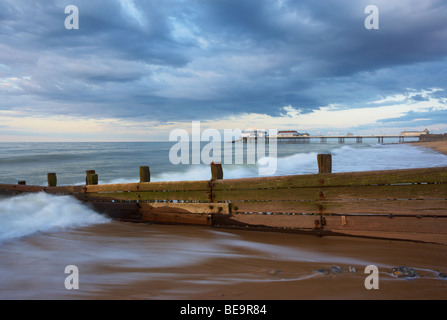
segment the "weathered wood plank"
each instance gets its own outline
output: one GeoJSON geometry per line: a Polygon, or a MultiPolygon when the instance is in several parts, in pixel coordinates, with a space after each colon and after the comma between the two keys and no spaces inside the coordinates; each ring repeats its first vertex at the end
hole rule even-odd
{"type": "Polygon", "coordinates": [[[388,231],[352,230],[335,230],[330,233],[335,234],[339,236],[350,236],[383,239],[395,240],[402,241],[411,241],[431,243],[439,244],[443,245],[447,245],[447,234],[423,233],[416,233],[418,232],[410,233],[388,231]]]}
{"type": "Polygon", "coordinates": [[[447,217],[421,217],[395,216],[391,218],[390,217],[377,215],[378,216],[346,215],[325,215],[325,219],[326,223],[324,227],[326,229],[338,232],[342,230],[346,231],[350,230],[351,231],[375,231],[380,232],[384,231],[389,232],[418,233],[422,233],[447,234],[447,217]]]}
{"type": "Polygon", "coordinates": [[[142,221],[155,223],[168,224],[176,224],[199,225],[208,225],[208,226],[212,225],[212,219],[210,214],[193,214],[183,213],[161,212],[146,212],[142,211],[142,221]]]}
{"type": "MultiPolygon", "coordinates": [[[[324,215],[324,222],[323,229],[337,232],[342,231],[375,231],[380,232],[384,231],[391,232],[398,232],[447,234],[447,217],[439,218],[430,217],[416,218],[418,217],[396,216],[392,218],[378,215],[374,216],[340,215],[324,215]]],[[[321,228],[320,214],[311,215],[251,214],[230,214],[228,217],[222,216],[219,224],[237,224],[257,226],[264,226],[278,228],[299,228],[308,229],[321,228]]]]}
{"type": "Polygon", "coordinates": [[[434,168],[411,169],[359,172],[323,174],[301,175],[270,177],[244,178],[238,179],[217,180],[212,182],[214,191],[223,190],[256,189],[267,188],[309,187],[358,186],[376,185],[399,184],[428,183],[447,183],[447,167],[438,167],[434,168]]]}
{"type": "Polygon", "coordinates": [[[150,201],[161,200],[172,201],[176,200],[185,201],[209,201],[209,193],[202,191],[168,191],[164,192],[160,191],[148,191],[146,192],[143,191],[139,192],[91,192],[86,194],[87,198],[93,200],[121,200],[144,201],[150,201]]]}
{"type": "MultiPolygon", "coordinates": [[[[212,214],[204,212],[205,213],[198,213],[192,212],[198,209],[197,208],[187,207],[189,208],[183,207],[185,208],[170,206],[155,206],[152,204],[145,203],[141,205],[140,211],[141,215],[141,220],[147,222],[159,223],[174,224],[208,225],[212,225],[212,214]]],[[[208,208],[203,208],[202,212],[203,211],[210,210],[209,206],[208,208]]]]}
{"type": "Polygon", "coordinates": [[[214,191],[215,201],[259,200],[317,200],[356,199],[447,199],[447,184],[414,184],[410,185],[393,185],[377,186],[351,187],[321,187],[299,188],[254,189],[230,190],[218,190],[214,191]]]}
{"type": "Polygon", "coordinates": [[[213,225],[217,227],[233,227],[270,228],[281,230],[290,230],[327,232],[330,234],[335,234],[381,238],[420,241],[447,244],[447,217],[438,218],[430,217],[416,218],[418,217],[398,217],[391,218],[384,216],[361,216],[349,215],[345,216],[335,215],[323,215],[324,225],[321,224],[320,215],[291,215],[241,214],[231,214],[229,215],[217,215],[213,216],[213,225]]]}
{"type": "Polygon", "coordinates": [[[278,215],[256,214],[232,214],[228,215],[213,215],[213,225],[218,226],[248,226],[257,227],[280,228],[312,229],[320,228],[320,215],[278,215]]]}
{"type": "Polygon", "coordinates": [[[156,182],[127,183],[112,184],[100,185],[88,185],[85,189],[87,193],[92,192],[107,192],[148,191],[204,191],[209,190],[209,181],[200,180],[198,181],[178,181],[156,182]]]}
{"type": "Polygon", "coordinates": [[[139,207],[137,203],[131,203],[109,202],[90,202],[86,204],[96,211],[102,214],[109,216],[110,218],[129,221],[140,221],[141,217],[141,213],[139,211],[139,207]]]}
{"type": "Polygon", "coordinates": [[[200,214],[210,214],[214,213],[225,214],[229,214],[229,203],[140,203],[141,210],[145,212],[168,212],[200,214]]]}
{"type": "Polygon", "coordinates": [[[6,191],[29,192],[42,192],[44,191],[48,193],[57,194],[67,194],[78,193],[82,192],[83,186],[58,186],[54,187],[42,186],[27,185],[5,184],[0,184],[0,191],[6,191]]]}
{"type": "Polygon", "coordinates": [[[362,200],[358,201],[232,201],[233,212],[241,213],[246,212],[261,212],[284,213],[313,213],[336,214],[374,214],[397,215],[432,215],[447,216],[447,200],[432,200],[428,201],[422,200],[362,200]]]}
{"type": "Polygon", "coordinates": [[[26,185],[12,184],[0,184],[0,192],[5,191],[27,192],[38,192],[45,191],[43,190],[47,187],[41,186],[26,185]]]}
{"type": "Polygon", "coordinates": [[[46,187],[44,190],[45,192],[53,194],[75,194],[82,193],[83,191],[83,186],[79,185],[77,186],[64,186],[50,187],[46,187]]]}

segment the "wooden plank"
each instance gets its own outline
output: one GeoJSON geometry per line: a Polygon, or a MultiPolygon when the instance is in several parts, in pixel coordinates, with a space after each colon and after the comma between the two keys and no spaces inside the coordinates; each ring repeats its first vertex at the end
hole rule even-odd
{"type": "Polygon", "coordinates": [[[356,186],[400,184],[425,183],[447,183],[447,167],[437,167],[435,168],[411,169],[359,172],[323,174],[284,176],[232,179],[213,181],[213,190],[232,190],[249,189],[303,187],[315,187],[356,186]]]}
{"type": "Polygon", "coordinates": [[[67,194],[78,193],[82,192],[83,186],[59,186],[55,187],[41,186],[10,184],[0,184],[0,191],[6,191],[29,192],[42,192],[44,191],[48,193],[57,194],[67,194]]]}
{"type": "Polygon", "coordinates": [[[337,214],[374,214],[397,215],[438,215],[447,216],[447,200],[432,200],[428,201],[422,200],[361,200],[357,201],[232,201],[233,212],[243,213],[244,212],[261,212],[284,213],[314,213],[337,214]]]}
{"type": "Polygon", "coordinates": [[[334,235],[337,234],[341,235],[358,236],[402,240],[407,240],[429,242],[447,244],[447,217],[438,218],[430,217],[419,218],[415,217],[398,217],[391,218],[384,216],[358,216],[324,215],[324,224],[321,230],[320,215],[284,215],[278,214],[274,215],[258,214],[231,214],[229,215],[217,215],[213,216],[213,225],[217,227],[271,228],[280,231],[288,230],[293,231],[317,231],[322,234],[326,233],[334,235]]]}
{"type": "Polygon", "coordinates": [[[127,183],[114,184],[98,185],[90,185],[86,186],[86,192],[105,192],[144,191],[167,191],[165,190],[174,191],[205,191],[209,190],[209,181],[199,180],[201,181],[178,181],[156,182],[127,183]]]}
{"type": "Polygon", "coordinates": [[[232,214],[228,215],[213,215],[213,225],[218,226],[243,226],[274,228],[285,229],[283,228],[306,229],[315,229],[320,227],[319,223],[320,219],[320,215],[286,215],[278,214],[280,215],[254,214],[232,214]]]}
{"type": "Polygon", "coordinates": [[[161,200],[172,201],[176,200],[193,201],[209,201],[209,194],[204,191],[168,191],[164,192],[160,191],[150,191],[148,192],[93,192],[87,193],[87,198],[93,200],[113,200],[152,201],[161,200]]]}
{"type": "Polygon", "coordinates": [[[141,210],[145,212],[171,212],[182,213],[205,214],[210,214],[214,213],[225,214],[229,214],[229,203],[140,203],[141,210]]]}
{"type": "MultiPolygon", "coordinates": [[[[419,233],[447,234],[447,217],[438,218],[430,217],[416,218],[418,217],[401,217],[397,216],[392,218],[378,215],[374,216],[336,215],[323,215],[324,219],[323,229],[336,232],[345,231],[367,231],[386,232],[419,233]]],[[[220,220],[220,224],[233,224],[257,226],[264,226],[276,228],[295,228],[310,229],[321,228],[320,214],[310,215],[255,214],[231,214],[226,217],[222,216],[220,220]]]]}
{"type": "Polygon", "coordinates": [[[443,245],[447,245],[447,234],[413,233],[409,233],[386,231],[373,231],[351,230],[340,230],[331,232],[331,233],[336,232],[335,234],[341,236],[349,236],[362,237],[382,239],[397,240],[401,241],[403,240],[407,241],[411,241],[431,243],[443,245]]]}
{"type": "Polygon", "coordinates": [[[341,199],[374,200],[390,200],[399,199],[410,200],[422,199],[427,200],[447,199],[447,184],[412,184],[408,185],[394,185],[351,187],[327,187],[319,188],[319,198],[327,200],[341,199]]]}
{"type": "Polygon", "coordinates": [[[47,187],[39,186],[28,185],[10,184],[0,184],[0,192],[5,191],[27,192],[42,192],[47,187]]]}
{"type": "Polygon", "coordinates": [[[63,195],[70,194],[75,194],[82,193],[83,191],[83,186],[79,185],[80,186],[64,186],[50,187],[46,187],[44,190],[45,192],[53,194],[59,194],[63,195]]]}
{"type": "MultiPolygon", "coordinates": [[[[158,223],[179,224],[206,225],[212,225],[212,212],[219,212],[218,207],[213,207],[211,208],[209,204],[182,204],[168,203],[164,204],[158,203],[142,203],[140,208],[141,218],[142,221],[158,223]]],[[[228,208],[220,210],[228,211],[228,208]]]]}
{"type": "Polygon", "coordinates": [[[249,212],[258,213],[300,213],[321,213],[319,209],[316,201],[232,201],[232,213],[245,213],[249,212]]]}
{"type": "Polygon", "coordinates": [[[142,221],[147,222],[166,224],[175,224],[198,225],[205,225],[209,226],[212,225],[212,219],[210,214],[191,214],[183,213],[161,212],[142,212],[142,221]]]}
{"type": "Polygon", "coordinates": [[[299,188],[254,189],[232,190],[218,190],[214,191],[215,201],[260,200],[315,200],[364,199],[447,199],[447,184],[413,184],[411,185],[397,185],[350,187],[321,187],[299,188]]]}
{"type": "Polygon", "coordinates": [[[109,216],[110,218],[128,221],[140,221],[141,217],[141,213],[139,211],[139,207],[137,203],[133,203],[107,202],[90,202],[86,204],[96,211],[102,214],[109,216]]]}
{"type": "Polygon", "coordinates": [[[324,227],[326,229],[338,232],[342,230],[347,231],[353,231],[358,230],[383,232],[381,231],[391,232],[414,233],[422,233],[447,234],[447,217],[421,217],[395,216],[391,218],[386,216],[382,216],[378,215],[374,216],[348,215],[326,215],[325,218],[326,223],[324,227]]]}

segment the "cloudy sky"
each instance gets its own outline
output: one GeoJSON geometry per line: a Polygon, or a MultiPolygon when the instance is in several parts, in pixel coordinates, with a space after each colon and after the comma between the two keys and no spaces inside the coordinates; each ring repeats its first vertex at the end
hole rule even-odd
{"type": "Polygon", "coordinates": [[[191,128],[192,121],[200,121],[201,128],[242,129],[253,127],[268,129],[294,129],[302,132],[331,134],[353,132],[357,134],[399,133],[403,130],[422,130],[427,128],[434,133],[447,133],[447,2],[443,0],[327,0],[321,1],[265,0],[0,0],[0,141],[137,141],[168,140],[170,131],[179,128],[191,128]],[[79,9],[79,29],[67,29],[65,7],[73,4],[79,9]],[[378,29],[367,29],[365,8],[372,4],[378,8],[378,29]]]}

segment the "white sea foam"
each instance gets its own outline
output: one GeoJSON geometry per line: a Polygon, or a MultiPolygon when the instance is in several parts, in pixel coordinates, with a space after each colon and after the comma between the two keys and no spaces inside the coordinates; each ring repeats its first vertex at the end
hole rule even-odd
{"type": "MultiPolygon", "coordinates": [[[[274,176],[318,173],[317,153],[332,153],[333,172],[348,172],[418,168],[443,166],[447,166],[447,156],[429,149],[405,144],[381,145],[382,144],[358,145],[343,145],[321,146],[315,144],[314,148],[288,155],[277,156],[274,176]]],[[[170,171],[152,174],[151,181],[181,181],[208,180],[211,176],[210,165],[200,164],[184,166],[173,166],[170,171]]],[[[223,164],[224,179],[257,177],[269,175],[264,173],[266,169],[273,161],[267,156],[259,158],[256,164],[228,165],[223,164]]],[[[100,181],[100,183],[125,183],[138,182],[139,178],[119,178],[108,181],[100,181]]]]}
{"type": "Polygon", "coordinates": [[[67,228],[74,228],[83,227],[95,224],[106,223],[109,219],[95,212],[72,197],[64,196],[57,196],[44,193],[31,193],[0,200],[0,242],[26,236],[40,232],[45,232],[63,230],[67,228]]]}

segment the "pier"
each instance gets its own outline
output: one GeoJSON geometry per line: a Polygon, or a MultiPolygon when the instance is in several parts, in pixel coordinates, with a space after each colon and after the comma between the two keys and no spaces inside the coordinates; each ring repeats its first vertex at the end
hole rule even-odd
{"type": "Polygon", "coordinates": [[[140,167],[140,182],[98,185],[98,173],[94,170],[86,170],[86,185],[57,186],[57,173],[48,173],[48,186],[31,186],[22,180],[15,184],[0,184],[0,194],[15,196],[33,192],[45,192],[53,195],[74,197],[99,212],[119,221],[207,226],[214,228],[236,228],[246,230],[253,230],[306,233],[321,236],[334,235],[428,242],[447,245],[447,167],[341,173],[332,173],[332,156],[328,154],[319,154],[316,159],[318,171],[313,174],[276,176],[234,179],[224,179],[225,174],[221,164],[211,163],[210,177],[195,181],[181,181],[151,182],[149,166],[140,167]]]}
{"type": "Polygon", "coordinates": [[[338,142],[340,144],[346,143],[350,141],[357,143],[362,143],[367,141],[372,142],[376,142],[379,144],[383,144],[389,142],[392,140],[397,141],[397,143],[415,142],[420,140],[420,136],[413,136],[405,135],[399,134],[401,135],[318,135],[298,136],[276,137],[272,136],[270,137],[268,136],[264,138],[244,138],[238,139],[233,141],[233,143],[238,142],[251,142],[264,141],[268,144],[272,139],[278,143],[293,143],[300,144],[319,143],[323,144],[332,141],[338,142]]]}

